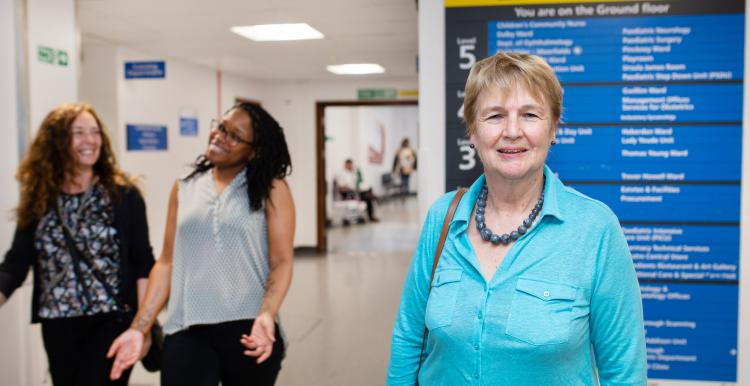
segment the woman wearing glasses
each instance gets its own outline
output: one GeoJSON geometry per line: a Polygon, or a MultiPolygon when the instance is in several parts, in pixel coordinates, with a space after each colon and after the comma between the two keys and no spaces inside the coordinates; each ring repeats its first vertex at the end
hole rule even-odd
{"type": "Polygon", "coordinates": [[[278,312],[291,281],[295,216],[290,190],[285,180],[291,169],[291,160],[281,127],[265,110],[256,105],[241,103],[229,110],[220,121],[213,125],[207,152],[198,157],[191,174],[175,183],[170,195],[163,251],[151,272],[144,302],[130,328],[113,343],[109,353],[115,360],[111,375],[114,379],[137,361],[144,339],[159,312],[168,301],[161,379],[161,385],[229,386],[238,385],[274,385],[285,348],[276,323],[278,312]]]}

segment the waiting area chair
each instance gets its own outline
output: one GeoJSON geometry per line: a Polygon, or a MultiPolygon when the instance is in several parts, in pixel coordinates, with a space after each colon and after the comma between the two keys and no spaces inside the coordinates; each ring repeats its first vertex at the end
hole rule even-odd
{"type": "Polygon", "coordinates": [[[381,176],[381,184],[383,188],[383,194],[381,198],[384,200],[394,197],[398,196],[400,193],[400,180],[395,178],[392,173],[383,173],[381,176]]]}
{"type": "Polygon", "coordinates": [[[366,216],[366,204],[360,200],[355,196],[351,196],[345,197],[340,194],[335,180],[334,179],[332,193],[332,206],[330,212],[330,219],[332,224],[340,224],[345,226],[354,223],[364,223],[366,216]]]}

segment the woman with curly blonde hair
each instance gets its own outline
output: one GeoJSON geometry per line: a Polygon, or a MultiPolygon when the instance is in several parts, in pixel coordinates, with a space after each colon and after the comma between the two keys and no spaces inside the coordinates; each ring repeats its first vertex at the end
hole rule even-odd
{"type": "Polygon", "coordinates": [[[113,361],[105,356],[109,345],[130,323],[127,316],[133,314],[145,292],[148,274],[154,260],[149,238],[144,202],[132,179],[118,168],[105,128],[93,108],[86,104],[61,104],[46,116],[18,169],[17,176],[21,189],[20,204],[16,210],[17,226],[12,244],[0,267],[0,306],[22,284],[31,267],[34,273],[32,304],[32,323],[40,322],[53,385],[126,385],[128,375],[113,383],[108,376],[113,361]]]}

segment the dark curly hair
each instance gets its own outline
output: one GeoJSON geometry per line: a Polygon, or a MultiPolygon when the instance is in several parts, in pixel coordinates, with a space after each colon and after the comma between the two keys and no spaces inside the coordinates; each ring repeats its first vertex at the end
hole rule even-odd
{"type": "Polygon", "coordinates": [[[83,112],[87,112],[94,117],[101,131],[101,142],[100,155],[93,168],[94,174],[112,198],[117,198],[117,186],[134,186],[134,180],[118,168],[106,129],[98,115],[91,106],[85,103],[62,104],[51,111],[45,118],[17,170],[16,177],[20,184],[20,202],[16,210],[16,219],[20,228],[26,228],[44,216],[50,208],[55,206],[66,176],[75,175],[76,160],[70,150],[70,144],[72,140],[71,127],[74,120],[83,112]]]}
{"type": "MultiPolygon", "coordinates": [[[[258,105],[243,102],[233,106],[227,112],[237,109],[244,111],[250,115],[253,133],[253,141],[250,145],[255,155],[246,163],[247,191],[251,210],[258,210],[262,207],[264,200],[269,198],[273,180],[276,178],[280,179],[291,174],[292,167],[291,160],[284,134],[282,129],[276,120],[264,109],[258,105]]],[[[200,154],[192,165],[194,169],[184,180],[189,179],[214,167],[212,163],[206,158],[205,154],[200,154]]]]}

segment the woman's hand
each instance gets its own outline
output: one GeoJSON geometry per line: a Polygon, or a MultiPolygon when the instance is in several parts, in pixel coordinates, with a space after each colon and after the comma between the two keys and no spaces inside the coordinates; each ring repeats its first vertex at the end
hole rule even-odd
{"type": "Polygon", "coordinates": [[[274,318],[267,312],[262,312],[257,316],[253,325],[249,336],[243,334],[240,341],[248,350],[243,353],[248,356],[257,357],[257,363],[260,364],[269,358],[272,353],[275,340],[275,325],[274,318]]]}
{"type": "Polygon", "coordinates": [[[151,345],[151,327],[156,319],[156,316],[168,300],[171,281],[171,277],[178,202],[178,181],[174,181],[169,198],[169,202],[162,254],[151,270],[148,280],[139,279],[137,283],[139,302],[139,309],[129,329],[123,332],[112,344],[107,354],[107,358],[115,358],[110,375],[111,380],[119,379],[124,371],[132,366],[146,355],[151,345]]]}
{"type": "Polygon", "coordinates": [[[294,207],[290,189],[285,180],[275,178],[266,207],[266,215],[268,227],[269,251],[268,249],[269,271],[265,286],[264,298],[252,328],[250,335],[242,335],[240,342],[248,349],[243,353],[248,356],[257,357],[257,363],[261,363],[268,359],[272,353],[275,336],[275,315],[277,315],[282,302],[290,285],[293,266],[293,243],[295,223],[294,207]]]}
{"type": "Polygon", "coordinates": [[[113,342],[107,354],[107,358],[114,358],[114,362],[110,374],[110,379],[115,380],[119,379],[124,371],[132,366],[143,357],[150,347],[150,333],[147,338],[140,331],[130,328],[125,331],[117,338],[113,342]]]}

